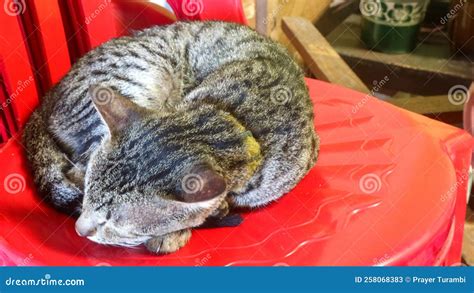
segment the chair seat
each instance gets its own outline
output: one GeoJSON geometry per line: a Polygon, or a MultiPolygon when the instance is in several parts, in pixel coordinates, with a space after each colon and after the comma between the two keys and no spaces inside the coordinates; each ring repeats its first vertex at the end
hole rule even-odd
{"type": "Polygon", "coordinates": [[[98,245],[78,236],[74,229],[74,221],[45,204],[36,193],[22,148],[16,139],[11,139],[0,151],[0,162],[5,162],[0,170],[0,204],[0,265],[209,265],[450,265],[459,261],[467,190],[468,172],[473,144],[472,137],[462,130],[413,114],[357,92],[308,78],[307,82],[315,108],[315,124],[321,139],[320,157],[316,165],[294,190],[270,206],[243,214],[244,222],[238,227],[194,230],[190,243],[176,253],[160,256],[150,254],[143,248],[132,249],[98,245]]]}

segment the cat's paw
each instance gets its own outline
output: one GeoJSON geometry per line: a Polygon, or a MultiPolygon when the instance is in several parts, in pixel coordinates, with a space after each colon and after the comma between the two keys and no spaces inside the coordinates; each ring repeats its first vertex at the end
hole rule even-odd
{"type": "Polygon", "coordinates": [[[47,199],[59,210],[75,217],[80,215],[81,211],[83,196],[83,192],[78,188],[67,180],[66,180],[57,184],[50,185],[46,192],[47,192],[47,199]]]}
{"type": "Polygon", "coordinates": [[[214,210],[210,216],[211,217],[220,219],[228,215],[230,210],[230,208],[228,202],[225,200],[223,200],[218,208],[215,211],[214,210]]]}
{"type": "Polygon", "coordinates": [[[161,236],[155,237],[149,240],[145,244],[146,248],[153,253],[157,253],[161,254],[166,253],[171,253],[176,251],[185,245],[189,240],[191,236],[191,229],[185,229],[180,231],[174,232],[161,236]]]}

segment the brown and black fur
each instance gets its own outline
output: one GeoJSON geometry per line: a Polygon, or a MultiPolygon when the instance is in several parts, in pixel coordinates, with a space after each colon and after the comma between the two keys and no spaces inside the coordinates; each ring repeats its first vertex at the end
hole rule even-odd
{"type": "Polygon", "coordinates": [[[149,249],[158,252],[171,252],[184,245],[190,236],[189,228],[202,224],[209,216],[217,214],[229,204],[233,207],[258,207],[272,202],[291,190],[311,168],[317,157],[319,142],[313,126],[313,111],[302,72],[281,46],[243,26],[220,22],[179,22],[172,25],[147,29],[132,36],[114,39],[91,51],[77,62],[63,80],[46,95],[25,129],[24,139],[38,188],[58,208],[68,212],[82,212],[76,227],[87,230],[90,239],[99,243],[129,246],[145,243],[149,249]],[[182,183],[191,174],[198,179],[199,190],[189,192],[182,183]]]}

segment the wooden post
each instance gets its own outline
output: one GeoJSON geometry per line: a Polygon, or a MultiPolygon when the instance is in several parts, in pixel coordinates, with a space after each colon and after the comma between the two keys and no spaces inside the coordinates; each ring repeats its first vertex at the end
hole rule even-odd
{"type": "Polygon", "coordinates": [[[316,78],[336,84],[351,88],[364,93],[371,93],[361,80],[344,61],[314,26],[311,22],[303,18],[295,17],[285,17],[283,20],[283,30],[291,41],[291,43],[301,55],[305,63],[316,78]]]}
{"type": "MultiPolygon", "coordinates": [[[[269,37],[279,42],[288,48],[290,52],[298,63],[302,66],[302,62],[301,58],[294,49],[282,30],[282,18],[288,16],[296,16],[304,18],[313,23],[315,23],[329,7],[331,0],[254,0],[256,9],[255,20],[255,29],[261,34],[269,37]]],[[[250,0],[244,0],[244,2],[250,0]]]]}

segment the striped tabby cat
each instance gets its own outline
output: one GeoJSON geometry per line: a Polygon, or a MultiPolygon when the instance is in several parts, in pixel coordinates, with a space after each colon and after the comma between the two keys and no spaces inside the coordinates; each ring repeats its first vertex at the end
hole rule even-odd
{"type": "Polygon", "coordinates": [[[146,29],[131,36],[114,39],[91,51],[77,62],[70,71],[44,98],[27,125],[23,137],[38,188],[54,206],[69,213],[81,213],[76,225],[77,233],[99,243],[126,246],[146,245],[149,250],[159,253],[173,252],[184,245],[190,237],[190,228],[201,225],[208,217],[225,215],[230,207],[259,207],[272,202],[291,190],[316,162],[319,142],[313,126],[313,112],[302,72],[281,46],[243,26],[220,22],[179,22],[174,24],[146,29]]]}

